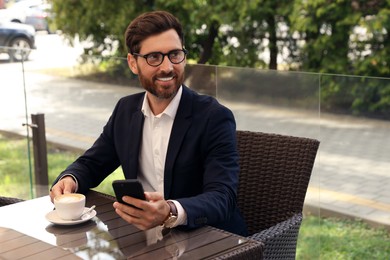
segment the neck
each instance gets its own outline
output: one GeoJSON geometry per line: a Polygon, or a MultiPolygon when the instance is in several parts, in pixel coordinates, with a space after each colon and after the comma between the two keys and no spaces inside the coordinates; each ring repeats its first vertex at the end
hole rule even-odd
{"type": "Polygon", "coordinates": [[[147,93],[147,98],[149,105],[150,108],[154,115],[158,115],[162,113],[170,103],[172,101],[173,97],[168,99],[159,98],[149,93],[147,93]]]}

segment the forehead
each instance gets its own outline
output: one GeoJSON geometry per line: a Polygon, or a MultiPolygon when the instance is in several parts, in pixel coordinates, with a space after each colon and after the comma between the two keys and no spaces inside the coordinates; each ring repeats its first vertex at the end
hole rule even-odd
{"type": "Polygon", "coordinates": [[[174,29],[171,29],[164,32],[154,35],[150,36],[141,42],[141,44],[140,53],[145,54],[143,53],[156,52],[154,51],[166,52],[175,49],[180,49],[184,46],[182,46],[180,38],[177,33],[174,29]]]}

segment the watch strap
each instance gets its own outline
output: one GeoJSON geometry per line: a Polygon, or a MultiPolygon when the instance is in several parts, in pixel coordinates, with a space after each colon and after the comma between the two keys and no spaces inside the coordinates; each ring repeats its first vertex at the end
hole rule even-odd
{"type": "Polygon", "coordinates": [[[177,217],[178,216],[178,212],[175,204],[173,204],[175,203],[171,201],[167,201],[168,204],[170,208],[170,212],[172,215],[177,217]]]}

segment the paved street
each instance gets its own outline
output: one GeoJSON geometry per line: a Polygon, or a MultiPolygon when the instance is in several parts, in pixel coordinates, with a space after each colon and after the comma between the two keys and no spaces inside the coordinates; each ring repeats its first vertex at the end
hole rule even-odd
{"type": "MultiPolygon", "coordinates": [[[[322,214],[327,214],[357,217],[379,225],[390,225],[390,122],[376,120],[358,119],[346,116],[329,115],[315,111],[302,111],[289,108],[272,107],[263,105],[234,102],[221,99],[219,100],[233,110],[236,117],[238,129],[271,132],[319,139],[321,143],[306,200],[306,210],[317,214],[320,207],[322,214]]],[[[26,120],[25,99],[27,103],[27,114],[45,113],[47,140],[68,146],[83,149],[88,148],[100,133],[118,99],[123,96],[140,91],[136,88],[116,86],[70,79],[36,72],[36,68],[26,63],[25,84],[20,64],[10,64],[2,62],[0,66],[1,85],[0,90],[0,129],[25,135],[26,130],[22,125],[26,120]],[[24,94],[24,85],[26,89],[26,100],[24,94]]]]}

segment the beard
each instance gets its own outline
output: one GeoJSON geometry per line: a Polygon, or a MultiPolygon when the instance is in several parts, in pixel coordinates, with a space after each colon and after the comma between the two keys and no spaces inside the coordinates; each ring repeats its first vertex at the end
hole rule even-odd
{"type": "Polygon", "coordinates": [[[183,84],[184,80],[184,72],[180,74],[177,74],[173,72],[169,73],[161,73],[152,77],[151,79],[144,76],[141,70],[139,70],[139,75],[138,73],[139,80],[144,89],[159,99],[173,99],[177,93],[179,87],[183,84]],[[173,77],[173,80],[174,79],[172,83],[168,85],[164,84],[165,85],[160,85],[158,80],[156,79],[159,78],[163,78],[166,77],[173,77]]]}

